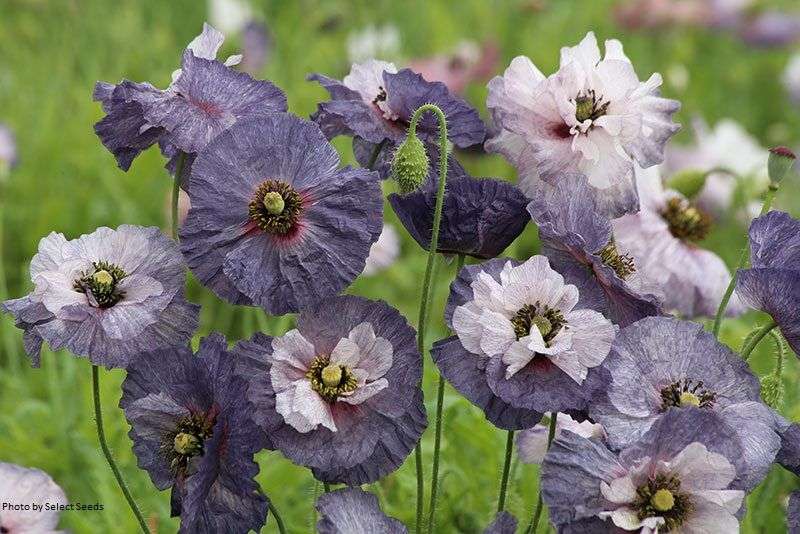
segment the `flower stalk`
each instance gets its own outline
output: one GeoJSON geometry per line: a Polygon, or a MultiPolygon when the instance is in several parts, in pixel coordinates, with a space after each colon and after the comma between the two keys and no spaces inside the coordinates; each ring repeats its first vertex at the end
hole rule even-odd
{"type": "Polygon", "coordinates": [[[507,437],[505,453],[504,464],[499,492],[497,508],[497,513],[504,511],[511,464],[515,431],[509,430],[507,433],[507,437]]]}
{"type": "Polygon", "coordinates": [[[99,442],[103,453],[120,488],[124,496],[135,516],[142,530],[146,534],[151,534],[146,521],[134,499],[119,469],[107,444],[104,428],[100,401],[99,370],[98,366],[92,364],[92,378],[94,410],[97,430],[99,442]]]}
{"type": "Polygon", "coordinates": [[[171,207],[171,235],[173,239],[177,241],[178,237],[178,228],[179,224],[178,219],[178,210],[179,196],[181,185],[183,171],[185,166],[186,153],[182,151],[178,154],[172,192],[171,207]]]}
{"type": "Polygon", "coordinates": [[[752,352],[762,339],[772,331],[778,324],[773,320],[771,318],[765,325],[752,332],[748,337],[744,345],[741,350],[741,357],[746,361],[748,360],[752,352]]]}
{"type": "MultiPolygon", "coordinates": [[[[543,508],[543,504],[541,488],[541,475],[540,477],[540,486],[537,498],[537,502],[535,508],[531,522],[525,531],[525,534],[533,534],[537,531],[543,508]]],[[[552,412],[549,427],[547,445],[547,450],[549,450],[555,435],[557,420],[557,412],[552,412]]]]}

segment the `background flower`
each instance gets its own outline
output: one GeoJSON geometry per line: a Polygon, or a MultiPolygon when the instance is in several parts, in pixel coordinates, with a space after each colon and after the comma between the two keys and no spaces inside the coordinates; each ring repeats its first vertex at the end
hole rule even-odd
{"type": "Polygon", "coordinates": [[[326,493],[319,497],[315,507],[320,514],[320,519],[316,524],[318,534],[370,534],[378,532],[388,534],[403,534],[408,532],[404,525],[399,521],[384,515],[380,509],[377,497],[358,488],[349,488],[326,493]]]}
{"type": "MultiPolygon", "coordinates": [[[[540,423],[532,428],[523,430],[518,434],[516,442],[518,455],[521,463],[540,464],[545,456],[548,446],[549,425],[540,423]]],[[[557,413],[555,437],[559,436],[566,430],[586,438],[592,438],[603,439],[605,435],[602,425],[586,420],[579,422],[568,415],[563,413],[557,413]]],[[[552,412],[548,417],[553,417],[552,412]]]]}
{"type": "Polygon", "coordinates": [[[52,479],[49,475],[39,469],[30,469],[8,463],[0,463],[0,501],[8,506],[0,511],[0,531],[10,534],[40,533],[45,534],[57,534],[64,531],[56,530],[59,522],[59,511],[51,508],[70,504],[64,492],[52,479]],[[33,504],[43,507],[39,510],[30,509],[33,504]],[[14,510],[13,507],[26,507],[29,509],[14,510]],[[45,505],[51,505],[45,510],[45,505]]]}

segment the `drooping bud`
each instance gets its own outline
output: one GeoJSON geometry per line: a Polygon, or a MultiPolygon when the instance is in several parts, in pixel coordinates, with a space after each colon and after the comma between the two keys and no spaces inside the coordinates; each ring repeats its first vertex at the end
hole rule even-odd
{"type": "Polygon", "coordinates": [[[782,405],[784,394],[784,387],[780,376],[774,374],[770,374],[760,379],[761,385],[761,394],[763,402],[774,409],[778,409],[782,405]]]}
{"type": "Polygon", "coordinates": [[[694,198],[704,187],[708,173],[697,169],[688,169],[675,173],[667,182],[667,187],[679,192],[687,198],[690,199],[694,198]]]}
{"type": "Polygon", "coordinates": [[[796,158],[795,154],[786,147],[780,146],[769,149],[768,169],[769,179],[773,184],[777,184],[781,182],[791,170],[795,162],[796,158]]]}
{"type": "Polygon", "coordinates": [[[409,135],[405,139],[398,147],[395,152],[391,167],[392,176],[397,182],[401,193],[406,194],[416,190],[424,183],[428,173],[429,163],[429,159],[423,143],[413,132],[409,131],[409,135]]]}
{"type": "Polygon", "coordinates": [[[285,207],[285,202],[281,194],[275,190],[264,194],[263,203],[264,207],[269,214],[274,215],[278,215],[282,213],[285,207]]]}

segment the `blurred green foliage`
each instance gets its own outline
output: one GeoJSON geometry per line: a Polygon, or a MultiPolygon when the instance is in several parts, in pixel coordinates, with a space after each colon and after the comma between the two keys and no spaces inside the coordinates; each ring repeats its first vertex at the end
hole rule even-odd
{"type": "MultiPolygon", "coordinates": [[[[17,132],[21,164],[0,188],[0,261],[7,287],[0,284],[0,299],[21,296],[30,288],[27,266],[40,238],[55,229],[73,238],[98,226],[125,223],[167,226],[167,201],[170,182],[157,149],[146,153],[124,174],[94,135],[92,126],[101,116],[100,106],[90,100],[95,80],[116,81],[124,77],[165,87],[185,45],[198,33],[207,15],[203,1],[4,0],[0,6],[0,120],[17,132]]],[[[270,27],[275,43],[272,59],[262,74],[287,91],[291,111],[306,117],[326,95],[320,87],[304,80],[307,73],[317,71],[340,77],[347,71],[346,36],[370,24],[395,24],[402,38],[402,59],[449,51],[462,40],[493,41],[501,48],[500,71],[517,54],[529,55],[545,73],[556,67],[559,47],[576,44],[590,29],[601,39],[619,37],[642,79],[655,70],[666,74],[665,95],[682,100],[681,123],[698,114],[712,123],[730,116],[764,143],[796,145],[800,139],[800,110],[788,101],[779,80],[790,51],[752,49],[729,34],[683,28],[636,32],[618,27],[611,16],[615,2],[607,0],[565,1],[337,1],[288,0],[257,3],[256,12],[270,27]],[[670,71],[689,75],[685,89],[671,83],[670,71]]],[[[135,524],[97,446],[90,401],[90,365],[84,360],[44,351],[41,369],[31,369],[11,318],[0,317],[0,460],[42,468],[63,486],[72,501],[104,503],[104,512],[64,513],[61,525],[76,532],[135,532],[135,524]]],[[[441,496],[437,532],[480,533],[494,515],[505,435],[487,424],[480,413],[448,386],[445,397],[441,496]]],[[[103,397],[110,443],[137,499],[159,533],[175,531],[178,523],[169,517],[169,496],[154,490],[146,473],[138,469],[118,403],[124,371],[103,372],[103,397]]],[[[272,498],[293,533],[312,532],[314,483],[309,472],[272,453],[261,453],[259,481],[272,498]]],[[[356,281],[349,292],[389,301],[414,322],[425,259],[417,245],[404,235],[402,258],[386,272],[356,281]]],[[[231,341],[250,336],[257,328],[278,335],[291,327],[292,319],[267,318],[253,310],[223,304],[191,280],[190,298],[203,305],[201,333],[223,331],[231,341]]],[[[795,477],[777,467],[750,500],[743,533],[782,533],[784,497],[799,485],[795,477]]],[[[415,486],[413,457],[398,471],[373,486],[387,513],[413,524],[415,486]]],[[[517,463],[513,470],[507,507],[526,525],[537,493],[537,468],[517,463]]],[[[743,242],[744,228],[731,217],[710,236],[707,244],[733,265],[743,242]]],[[[466,155],[462,161],[473,174],[515,178],[512,168],[499,157],[466,155]]],[[[800,419],[797,361],[789,357],[783,379],[787,388],[783,414],[800,419]]],[[[453,264],[440,267],[431,342],[446,335],[441,315],[453,264]]],[[[759,318],[754,314],[724,323],[723,339],[735,348],[759,318]]],[[[524,259],[537,250],[536,229],[529,228],[507,253],[524,259]]],[[[800,215],[796,183],[784,184],[777,205],[800,215]]],[[[752,359],[755,370],[765,375],[772,366],[767,342],[752,359]]],[[[425,387],[428,410],[432,415],[436,376],[427,358],[425,387]]],[[[474,84],[466,95],[485,116],[486,87],[474,84]]],[[[433,441],[431,428],[424,437],[425,471],[429,474],[433,441]]],[[[351,162],[349,139],[336,140],[344,162],[351,162]]],[[[238,49],[235,36],[224,44],[223,55],[238,49]]],[[[400,227],[387,205],[386,219],[400,227]]],[[[262,532],[278,532],[271,520],[262,532]]],[[[684,130],[676,142],[690,139],[684,130]]]]}

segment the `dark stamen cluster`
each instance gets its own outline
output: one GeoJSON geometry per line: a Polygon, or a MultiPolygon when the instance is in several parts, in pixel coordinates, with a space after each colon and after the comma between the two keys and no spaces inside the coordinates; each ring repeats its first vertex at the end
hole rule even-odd
{"type": "Polygon", "coordinates": [[[679,197],[673,197],[667,201],[666,207],[662,210],[661,215],[668,224],[670,232],[675,237],[687,241],[698,242],[705,238],[710,229],[711,221],[708,215],[688,201],[679,197]]]}
{"type": "Polygon", "coordinates": [[[662,405],[662,411],[667,411],[670,407],[695,406],[702,408],[710,408],[714,405],[716,398],[716,394],[712,391],[705,389],[703,381],[696,381],[686,378],[663,388],[661,391],[662,405]]]}
{"type": "Polygon", "coordinates": [[[680,492],[680,482],[676,477],[659,474],[637,489],[637,496],[632,508],[636,511],[640,521],[650,517],[662,517],[665,521],[662,532],[669,532],[681,525],[693,510],[693,506],[688,496],[680,492]]]}
{"type": "Polygon", "coordinates": [[[611,102],[604,102],[602,96],[597,96],[594,90],[589,90],[587,95],[580,94],[575,98],[576,110],[576,119],[580,122],[587,120],[595,120],[605,115],[611,102]]]}
{"type": "Polygon", "coordinates": [[[551,342],[566,323],[563,314],[558,310],[543,306],[537,301],[534,305],[524,305],[514,316],[511,320],[517,340],[530,334],[531,328],[534,326],[538,328],[547,346],[551,342]]]}
{"type": "Polygon", "coordinates": [[[318,356],[314,359],[305,376],[310,380],[312,389],[318,393],[322,398],[329,402],[335,402],[339,396],[354,391],[357,386],[357,381],[355,376],[348,367],[331,364],[329,356],[318,356]]]}
{"type": "Polygon", "coordinates": [[[373,103],[377,105],[380,102],[385,102],[387,99],[387,94],[385,89],[381,86],[379,86],[379,92],[377,96],[373,99],[373,103]]]}
{"type": "Polygon", "coordinates": [[[167,434],[164,439],[161,449],[162,453],[166,455],[169,460],[171,469],[179,473],[185,473],[191,458],[202,456],[204,452],[204,441],[211,437],[216,417],[210,417],[200,414],[194,414],[180,422],[175,431],[167,434]]]}
{"type": "Polygon", "coordinates": [[[78,292],[86,294],[90,305],[104,309],[116,305],[125,295],[124,291],[117,290],[118,283],[128,275],[120,267],[105,261],[92,262],[93,270],[82,273],[80,277],[73,282],[73,289],[78,292]]]}
{"type": "Polygon", "coordinates": [[[261,230],[272,235],[283,236],[287,235],[295,228],[303,208],[301,195],[288,184],[279,180],[266,180],[259,187],[249,205],[249,217],[261,230]],[[283,201],[279,204],[270,203],[272,193],[277,193],[283,201]],[[282,205],[282,209],[278,210],[274,207],[282,205]]]}
{"type": "Polygon", "coordinates": [[[608,244],[601,249],[598,253],[603,263],[613,269],[620,278],[624,280],[636,271],[634,260],[628,253],[620,254],[612,237],[608,244]]]}

